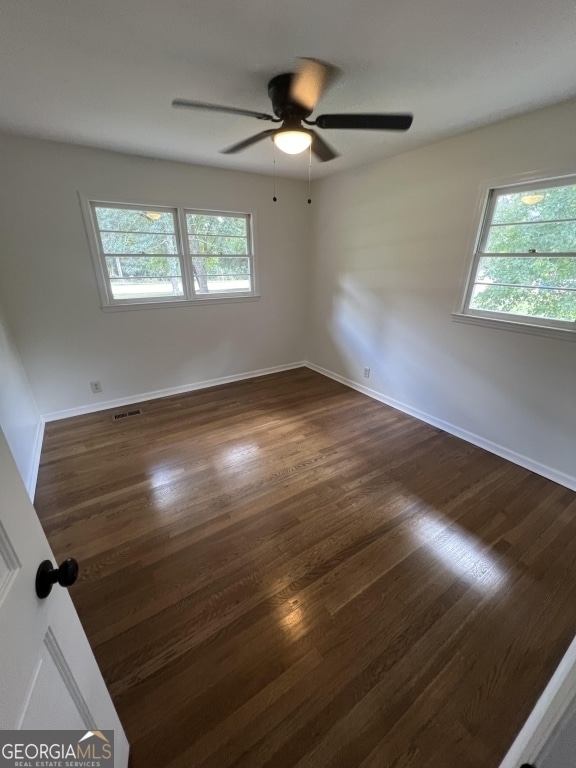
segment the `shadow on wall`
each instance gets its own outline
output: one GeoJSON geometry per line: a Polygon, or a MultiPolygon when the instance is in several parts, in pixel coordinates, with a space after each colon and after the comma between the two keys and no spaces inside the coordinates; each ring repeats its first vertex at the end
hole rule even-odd
{"type": "Polygon", "coordinates": [[[362,381],[364,367],[371,367],[371,376],[377,375],[378,381],[385,382],[386,370],[385,352],[387,345],[387,335],[381,307],[387,303],[381,291],[377,293],[372,292],[363,280],[349,274],[344,274],[340,278],[337,292],[333,296],[332,315],[329,322],[328,331],[342,359],[344,375],[354,381],[362,381]]]}
{"type": "MultiPolygon", "coordinates": [[[[426,322],[426,313],[431,317],[431,308],[427,306],[425,314],[422,299],[403,290],[400,295],[385,284],[385,274],[375,270],[358,275],[343,275],[333,299],[332,312],[328,330],[343,363],[344,376],[369,387],[399,404],[439,416],[449,403],[452,418],[464,419],[474,405],[468,393],[454,387],[454,373],[469,367],[445,352],[446,346],[432,344],[430,323],[426,322]],[[370,368],[370,377],[367,381],[363,375],[364,368],[370,368]]],[[[440,317],[439,324],[448,326],[442,332],[453,333],[449,315],[445,321],[440,317]]],[[[476,378],[482,378],[482,373],[475,373],[476,378]]]]}
{"type": "MultiPolygon", "coordinates": [[[[422,296],[403,289],[400,293],[386,283],[387,278],[385,270],[367,270],[360,273],[340,275],[337,290],[333,293],[331,315],[327,329],[342,366],[336,372],[379,393],[391,404],[432,421],[480,436],[497,444],[505,444],[522,454],[522,445],[535,439],[527,426],[522,404],[509,396],[513,388],[512,373],[523,367],[527,376],[531,375],[531,356],[522,348],[528,341],[508,332],[471,328],[452,322],[449,313],[426,303],[422,296]],[[514,366],[495,365],[494,359],[514,362],[514,366]],[[363,377],[364,368],[370,368],[370,379],[363,377]],[[507,439],[502,438],[502,424],[506,424],[507,439]]],[[[541,421],[538,409],[531,408],[531,420],[541,421]]],[[[549,413],[554,405],[548,403],[546,415],[549,421],[558,415],[549,413]]]]}

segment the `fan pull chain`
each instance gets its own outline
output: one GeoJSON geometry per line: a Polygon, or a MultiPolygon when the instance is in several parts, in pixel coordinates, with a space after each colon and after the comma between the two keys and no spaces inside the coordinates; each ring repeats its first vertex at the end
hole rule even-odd
{"type": "Polygon", "coordinates": [[[309,146],[309,153],[308,176],[308,181],[309,191],[308,204],[311,204],[312,200],[311,199],[311,180],[312,158],[312,142],[309,146]]]}
{"type": "Polygon", "coordinates": [[[274,142],[272,142],[273,146],[273,198],[273,202],[277,202],[276,191],[275,183],[276,179],[276,154],[275,150],[276,146],[274,142]]]}

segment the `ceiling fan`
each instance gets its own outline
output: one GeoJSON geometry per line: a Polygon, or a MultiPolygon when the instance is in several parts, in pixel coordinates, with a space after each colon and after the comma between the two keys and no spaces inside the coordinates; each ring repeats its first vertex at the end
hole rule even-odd
{"type": "Polygon", "coordinates": [[[297,72],[277,75],[268,82],[268,94],[272,102],[273,116],[265,113],[179,98],[172,100],[172,107],[197,109],[245,116],[283,124],[278,128],[265,130],[223,150],[225,154],[237,153],[270,136],[278,148],[289,154],[297,154],[311,147],[312,151],[320,161],[325,162],[337,157],[338,153],[330,147],[316,131],[304,126],[315,126],[322,129],[340,129],[402,131],[410,129],[413,118],[412,114],[380,114],[368,113],[319,115],[315,120],[308,120],[323,94],[339,73],[338,68],[321,60],[303,57],[297,72]]]}

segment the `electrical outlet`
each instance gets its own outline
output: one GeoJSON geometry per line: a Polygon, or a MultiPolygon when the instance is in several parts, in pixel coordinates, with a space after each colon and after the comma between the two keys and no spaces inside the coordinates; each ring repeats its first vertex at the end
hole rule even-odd
{"type": "Polygon", "coordinates": [[[369,378],[370,376],[370,368],[366,367],[364,369],[364,374],[363,374],[365,378],[369,378]]]}
{"type": "Polygon", "coordinates": [[[100,381],[91,381],[90,384],[93,393],[101,393],[102,391],[102,385],[100,381]]]}

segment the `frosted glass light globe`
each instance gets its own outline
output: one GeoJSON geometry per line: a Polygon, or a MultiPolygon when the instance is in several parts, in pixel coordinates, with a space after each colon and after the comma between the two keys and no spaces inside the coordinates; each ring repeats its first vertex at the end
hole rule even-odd
{"type": "Polygon", "coordinates": [[[310,146],[312,141],[312,136],[308,132],[297,130],[280,131],[274,135],[274,144],[282,151],[289,154],[297,154],[302,152],[310,146]]]}

